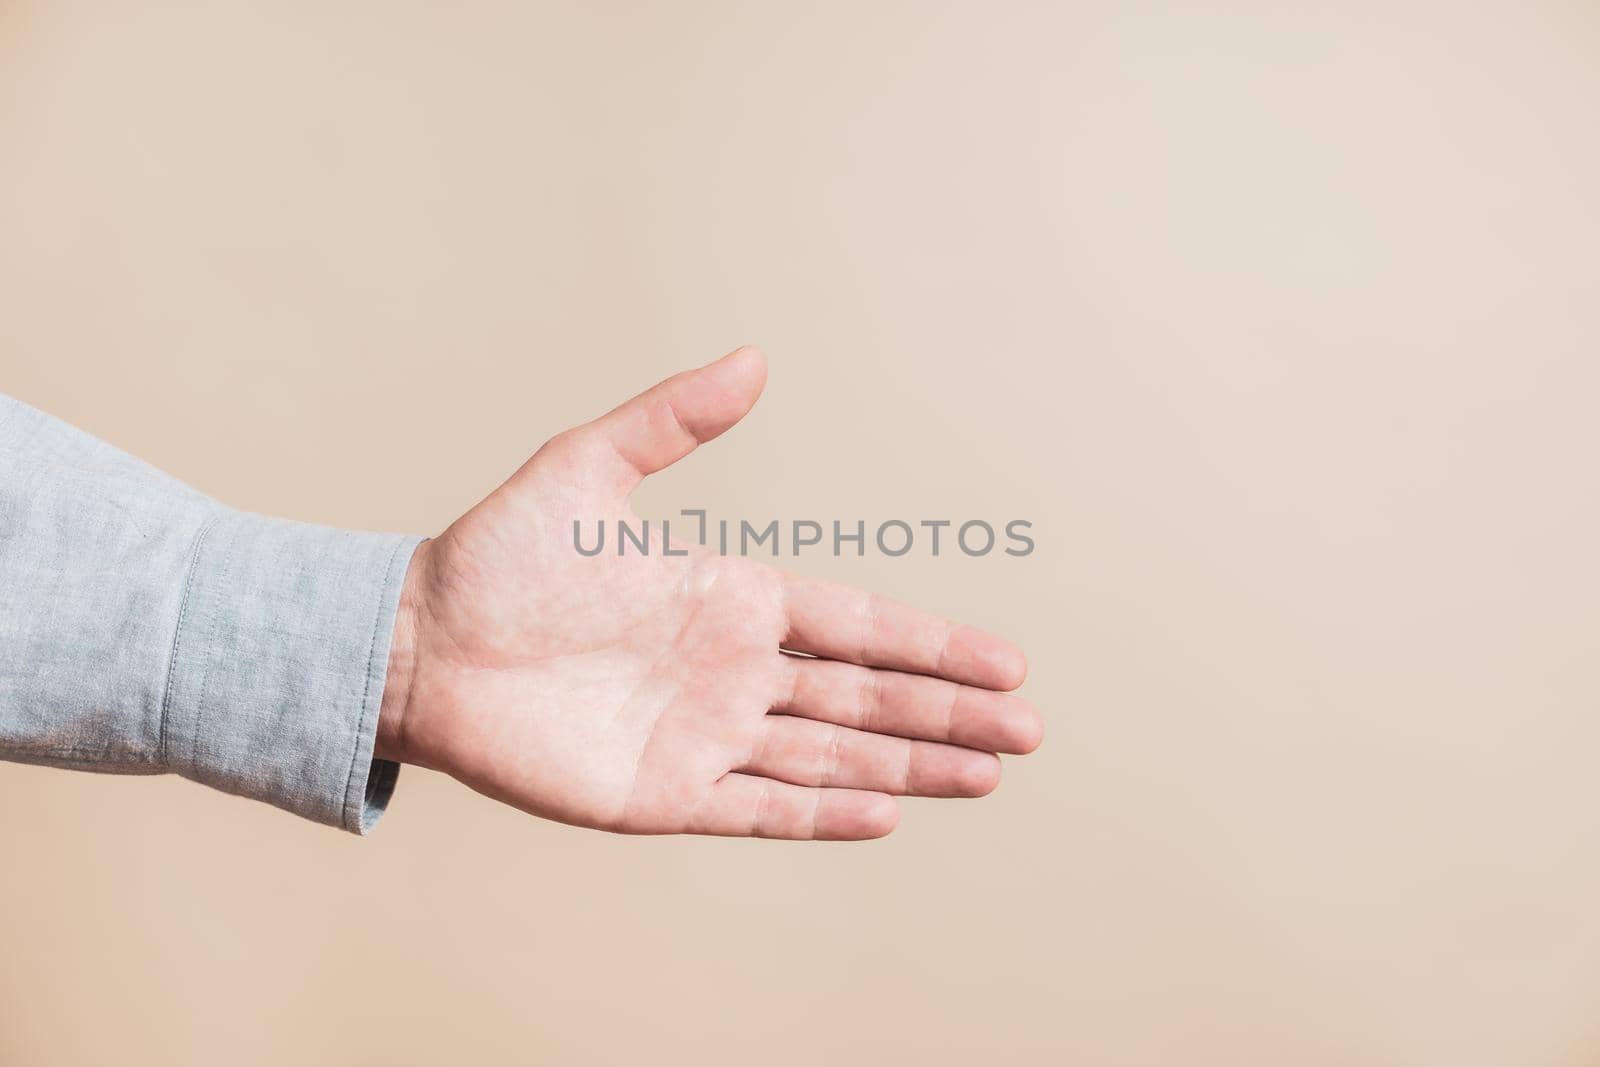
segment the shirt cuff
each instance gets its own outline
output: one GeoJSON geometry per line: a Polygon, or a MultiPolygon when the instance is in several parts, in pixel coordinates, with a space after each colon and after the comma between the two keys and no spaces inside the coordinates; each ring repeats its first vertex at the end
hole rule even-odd
{"type": "Polygon", "coordinates": [[[224,791],[261,800],[312,820],[359,834],[372,830],[394,790],[399,765],[372,757],[396,610],[410,558],[421,538],[407,535],[353,532],[223,509],[201,529],[194,546],[176,631],[163,705],[161,740],[163,762],[170,770],[224,791]]]}

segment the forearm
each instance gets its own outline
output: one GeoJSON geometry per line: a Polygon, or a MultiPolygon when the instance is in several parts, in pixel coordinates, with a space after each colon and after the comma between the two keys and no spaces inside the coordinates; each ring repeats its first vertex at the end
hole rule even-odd
{"type": "Polygon", "coordinates": [[[177,773],[223,790],[264,800],[311,819],[357,831],[370,827],[392,787],[395,767],[372,759],[396,604],[415,537],[348,532],[252,515],[227,508],[139,461],[16,401],[0,397],[0,715],[0,758],[114,773],[177,773]]]}

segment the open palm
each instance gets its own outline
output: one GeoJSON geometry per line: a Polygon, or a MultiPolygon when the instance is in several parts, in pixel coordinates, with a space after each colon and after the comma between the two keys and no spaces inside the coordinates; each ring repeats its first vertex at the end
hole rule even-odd
{"type": "Polygon", "coordinates": [[[1042,735],[1038,712],[1014,694],[1026,671],[1020,652],[1002,640],[852,589],[790,575],[749,560],[692,549],[684,556],[609,550],[586,557],[573,548],[573,524],[635,522],[626,500],[640,481],[728,429],[750,409],[765,383],[765,362],[756,350],[744,348],[704,368],[674,376],[594,422],[554,437],[506,483],[416,553],[406,580],[379,727],[379,755],[442,770],[490,796],[542,817],[614,831],[851,839],[882,837],[898,822],[894,795],[978,796],[998,783],[998,752],[1031,752],[1042,735]]]}

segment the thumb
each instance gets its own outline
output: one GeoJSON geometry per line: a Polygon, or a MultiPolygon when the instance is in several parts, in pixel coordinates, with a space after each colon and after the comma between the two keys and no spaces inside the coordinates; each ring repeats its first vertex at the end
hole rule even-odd
{"type": "Polygon", "coordinates": [[[609,443],[611,475],[623,493],[631,492],[644,477],[661,470],[690,454],[699,444],[712,440],[736,424],[752,408],[766,383],[766,358],[755,348],[747,345],[707,365],[672,376],[572,433],[585,444],[609,443]]]}

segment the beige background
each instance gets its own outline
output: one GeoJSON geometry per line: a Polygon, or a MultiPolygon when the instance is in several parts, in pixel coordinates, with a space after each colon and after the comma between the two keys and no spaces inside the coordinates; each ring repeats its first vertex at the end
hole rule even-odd
{"type": "Polygon", "coordinates": [[[646,514],[700,504],[729,516],[1032,518],[1040,547],[1032,558],[801,561],[1013,635],[1028,649],[1051,736],[981,803],[912,802],[896,836],[864,847],[615,838],[530,820],[413,769],[378,835],[361,842],[189,784],[0,767],[0,1063],[11,1064],[421,1063],[1600,1065],[1600,363],[1599,359],[1600,18],[1591,4],[991,4],[0,3],[0,388],[84,426],[238,506],[337,524],[435,531],[555,432],[669,372],[753,339],[771,352],[771,388],[749,423],[643,493],[646,514]]]}

